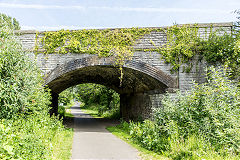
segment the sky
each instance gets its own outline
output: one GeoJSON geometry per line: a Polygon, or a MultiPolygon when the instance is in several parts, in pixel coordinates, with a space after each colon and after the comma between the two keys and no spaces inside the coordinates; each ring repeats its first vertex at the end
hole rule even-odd
{"type": "Polygon", "coordinates": [[[237,9],[240,9],[240,0],[34,0],[0,0],[0,12],[16,18],[19,22],[22,30],[51,30],[68,29],[72,30],[77,29],[113,28],[146,27],[155,27],[170,26],[174,24],[205,23],[211,23],[232,22],[236,21],[236,14],[232,13],[237,9]]]}

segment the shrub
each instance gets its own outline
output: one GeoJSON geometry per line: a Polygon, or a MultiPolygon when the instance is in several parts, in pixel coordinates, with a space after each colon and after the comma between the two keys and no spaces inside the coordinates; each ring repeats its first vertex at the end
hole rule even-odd
{"type": "Polygon", "coordinates": [[[17,116],[12,119],[2,119],[0,122],[0,159],[50,159],[52,155],[52,141],[56,133],[60,132],[64,129],[60,121],[54,118],[50,118],[49,115],[35,114],[31,114],[29,115],[23,115],[17,116]]]}
{"type": "Polygon", "coordinates": [[[6,26],[11,29],[18,30],[20,29],[20,27],[19,23],[16,19],[9,16],[5,14],[1,13],[0,14],[0,27],[6,26]]]}
{"type": "Polygon", "coordinates": [[[59,94],[59,98],[58,99],[59,105],[66,106],[71,105],[74,100],[75,96],[74,87],[70,87],[72,88],[69,88],[65,90],[59,94]]]}
{"type": "Polygon", "coordinates": [[[20,44],[15,38],[11,30],[6,27],[0,28],[0,74],[0,119],[5,118],[11,118],[17,113],[26,113],[24,114],[35,112],[48,112],[48,108],[50,95],[43,87],[43,82],[40,71],[32,60],[30,60],[27,54],[22,50],[22,46],[20,44]]]}
{"type": "Polygon", "coordinates": [[[178,92],[177,96],[171,97],[169,94],[164,97],[162,101],[162,108],[155,109],[154,121],[145,120],[144,122],[131,122],[129,126],[129,132],[133,140],[145,148],[168,156],[174,159],[201,159],[205,158],[220,159],[226,158],[235,159],[239,159],[240,147],[240,107],[239,103],[240,97],[240,91],[236,84],[227,78],[225,69],[216,69],[211,67],[209,71],[210,72],[208,82],[204,84],[195,84],[194,88],[189,92],[183,93],[178,92]]]}
{"type": "Polygon", "coordinates": [[[225,68],[224,70],[211,68],[208,83],[202,84],[200,85],[196,84],[193,89],[189,92],[182,94],[179,91],[177,98],[173,100],[167,96],[162,100],[163,109],[158,109],[155,116],[157,125],[169,136],[175,133],[177,133],[184,138],[188,137],[191,135],[199,135],[212,144],[212,145],[217,151],[223,149],[228,152],[233,153],[240,153],[240,107],[239,103],[240,97],[240,92],[238,87],[231,81],[227,78],[225,68]]]}
{"type": "Polygon", "coordinates": [[[60,133],[64,128],[60,121],[54,117],[50,117],[48,113],[49,111],[50,95],[48,91],[44,89],[42,77],[40,71],[35,64],[22,49],[20,43],[16,40],[12,30],[8,26],[0,27],[0,159],[51,159],[52,155],[52,141],[56,133],[60,133]]]}
{"type": "Polygon", "coordinates": [[[154,122],[153,121],[145,120],[143,123],[139,122],[136,123],[132,122],[130,124],[130,134],[133,139],[146,149],[151,150],[158,152],[165,151],[169,148],[167,137],[162,136],[161,132],[154,122]]]}

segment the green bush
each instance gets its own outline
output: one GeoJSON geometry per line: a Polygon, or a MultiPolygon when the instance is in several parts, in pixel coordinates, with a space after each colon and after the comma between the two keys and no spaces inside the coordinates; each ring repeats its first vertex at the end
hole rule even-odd
{"type": "Polygon", "coordinates": [[[0,159],[51,159],[53,150],[52,145],[55,134],[60,133],[64,128],[60,121],[57,118],[49,116],[50,93],[43,88],[43,80],[40,71],[32,60],[29,59],[28,54],[23,51],[20,43],[16,40],[12,30],[8,26],[0,27],[0,159]]]}
{"type": "Polygon", "coordinates": [[[165,97],[162,102],[163,106],[162,110],[158,109],[156,113],[156,121],[158,125],[162,127],[162,129],[166,134],[170,135],[176,132],[184,138],[194,134],[202,136],[214,146],[216,150],[223,149],[230,152],[235,153],[240,153],[240,107],[239,103],[240,97],[240,91],[238,87],[231,81],[227,78],[226,74],[226,70],[222,71],[218,69],[211,68],[208,83],[197,85],[189,92],[182,95],[179,91],[177,98],[174,100],[168,97],[165,97]]]}
{"type": "Polygon", "coordinates": [[[155,114],[154,121],[145,120],[143,123],[130,123],[130,134],[133,139],[144,147],[150,150],[165,154],[174,159],[197,159],[206,158],[222,159],[223,157],[233,159],[239,159],[240,147],[240,91],[236,84],[227,78],[225,69],[220,69],[210,68],[208,82],[200,85],[196,84],[191,91],[184,93],[178,92],[176,97],[172,98],[169,94],[165,96],[162,101],[162,108],[156,109],[155,114]]]}
{"type": "Polygon", "coordinates": [[[32,60],[30,60],[27,54],[23,52],[22,47],[20,44],[15,38],[11,30],[8,29],[8,27],[2,27],[0,30],[0,92],[0,119],[5,118],[11,118],[17,113],[26,113],[24,114],[35,112],[48,112],[50,94],[44,90],[43,86],[43,82],[40,71],[32,60]]]}
{"type": "Polygon", "coordinates": [[[161,132],[155,122],[149,120],[145,120],[144,123],[139,122],[135,123],[131,122],[129,128],[130,126],[130,133],[131,137],[143,147],[149,150],[155,151],[158,152],[165,151],[170,148],[168,142],[167,137],[162,136],[161,132]]]}
{"type": "Polygon", "coordinates": [[[16,116],[15,118],[6,120],[7,119],[2,119],[0,122],[0,159],[50,159],[52,155],[52,141],[56,133],[64,129],[63,128],[61,123],[58,119],[51,118],[47,115],[37,114],[31,115],[24,115],[16,116]]]}
{"type": "Polygon", "coordinates": [[[75,87],[70,87],[72,88],[69,88],[65,90],[59,94],[58,103],[59,104],[58,109],[58,113],[60,116],[61,117],[65,117],[66,113],[66,109],[67,109],[71,108],[74,104],[75,97],[76,99],[75,93],[74,91],[75,87]]]}
{"type": "Polygon", "coordinates": [[[72,87],[70,88],[69,88],[60,93],[59,96],[58,101],[59,105],[66,106],[72,104],[72,103],[74,100],[76,96],[75,95],[74,89],[76,88],[72,87]]]}

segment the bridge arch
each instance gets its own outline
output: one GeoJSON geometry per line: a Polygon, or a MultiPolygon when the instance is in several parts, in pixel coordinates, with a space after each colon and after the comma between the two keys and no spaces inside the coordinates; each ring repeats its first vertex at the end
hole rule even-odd
{"type": "Polygon", "coordinates": [[[75,59],[58,66],[45,76],[45,85],[51,89],[52,97],[52,111],[57,113],[58,101],[58,94],[64,90],[72,86],[83,83],[95,83],[104,85],[114,90],[120,94],[120,108],[123,118],[128,119],[133,119],[141,117],[143,118],[147,117],[143,115],[146,110],[151,110],[150,100],[149,96],[149,92],[160,93],[165,93],[167,89],[172,88],[176,88],[176,80],[159,69],[144,62],[131,60],[126,62],[126,63],[123,67],[123,71],[124,75],[121,87],[120,84],[120,78],[119,80],[120,73],[119,69],[115,66],[114,57],[100,58],[97,56],[91,56],[85,58],[75,59]]]}

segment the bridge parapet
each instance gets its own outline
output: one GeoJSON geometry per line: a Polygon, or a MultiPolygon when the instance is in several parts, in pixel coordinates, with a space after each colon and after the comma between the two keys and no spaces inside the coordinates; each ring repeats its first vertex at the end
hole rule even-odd
{"type": "MultiPolygon", "coordinates": [[[[36,31],[18,31],[19,35],[18,38],[22,43],[25,50],[29,52],[29,56],[36,61],[46,78],[46,84],[48,84],[52,90],[53,98],[53,106],[57,104],[58,93],[71,86],[81,83],[99,83],[114,89],[121,94],[121,110],[127,118],[136,117],[140,115],[144,118],[149,117],[152,108],[160,107],[161,98],[163,93],[167,92],[173,92],[177,89],[184,91],[190,89],[194,81],[201,83],[205,81],[206,74],[204,69],[207,65],[204,61],[198,62],[197,58],[192,60],[193,66],[192,70],[189,73],[183,72],[183,67],[176,73],[171,73],[171,68],[170,64],[166,64],[159,53],[155,52],[147,52],[143,49],[152,49],[158,47],[160,47],[166,43],[166,34],[164,30],[157,32],[152,32],[144,36],[136,41],[133,47],[135,50],[132,60],[128,61],[124,67],[126,79],[124,83],[123,87],[119,87],[119,71],[114,66],[112,57],[104,58],[99,58],[95,55],[77,53],[57,54],[53,53],[48,55],[41,53],[34,55],[33,50],[35,43],[36,31]]],[[[210,27],[212,26],[213,30],[222,29],[218,34],[229,33],[232,31],[232,23],[221,23],[217,24],[199,24],[199,31],[200,37],[205,38],[210,32],[210,27]]],[[[40,32],[39,34],[40,38],[44,32],[40,32]]],[[[162,29],[166,29],[168,27],[162,27],[162,29]]]]}
{"type": "MultiPolygon", "coordinates": [[[[142,49],[150,49],[158,47],[160,47],[166,43],[167,37],[165,31],[168,27],[145,27],[148,28],[164,29],[161,31],[153,31],[149,34],[144,35],[143,37],[137,40],[133,47],[133,48],[137,50],[142,49]]],[[[231,22],[227,22],[229,23],[209,23],[191,24],[185,24],[190,26],[191,27],[196,27],[196,25],[199,29],[199,33],[200,37],[205,38],[210,32],[212,30],[214,31],[219,30],[219,34],[230,33],[231,33],[233,27],[233,23],[231,22]]],[[[18,30],[20,31],[15,31],[23,45],[23,48],[28,51],[33,51],[35,45],[36,33],[40,39],[46,31],[25,30],[18,30]]],[[[114,30],[114,29],[115,28],[111,29],[114,30]]]]}

